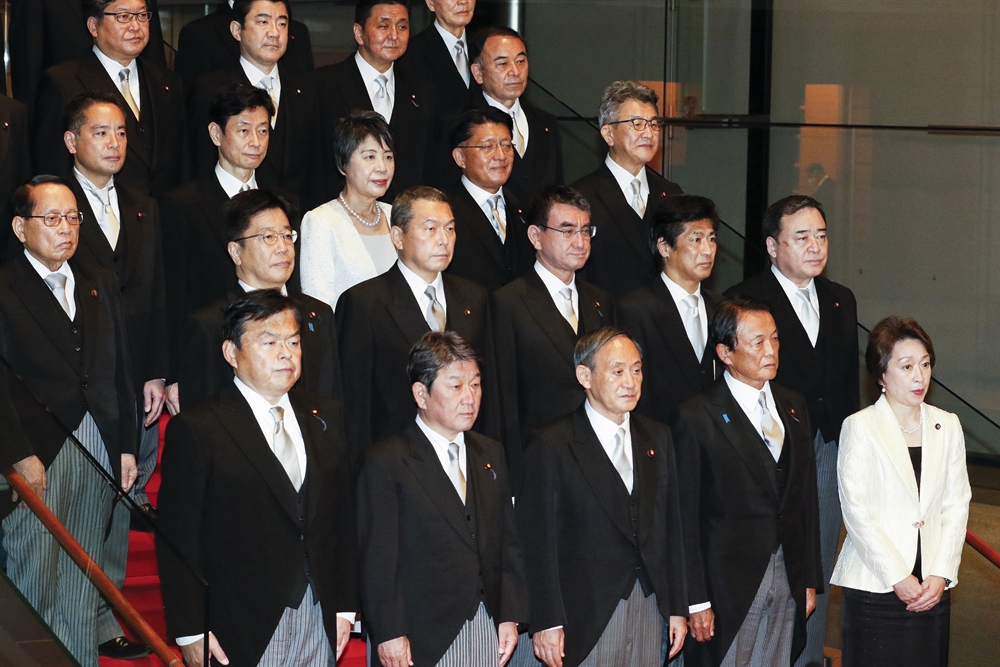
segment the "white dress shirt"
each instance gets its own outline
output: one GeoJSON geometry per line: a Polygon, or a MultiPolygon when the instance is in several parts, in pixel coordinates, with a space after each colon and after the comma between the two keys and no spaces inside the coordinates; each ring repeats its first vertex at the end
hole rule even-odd
{"type": "Polygon", "coordinates": [[[509,108],[502,103],[493,98],[484,91],[483,94],[488,105],[497,109],[511,116],[512,120],[516,125],[523,138],[525,150],[526,151],[529,144],[529,127],[527,119],[520,102],[519,98],[514,101],[513,105],[509,108]]]}
{"type": "MultiPolygon", "coordinates": [[[[450,441],[446,438],[430,428],[421,418],[418,413],[416,424],[428,439],[434,450],[446,474],[449,474],[450,462],[448,454],[449,445],[453,442],[459,446],[459,453],[458,460],[460,472],[464,478],[468,480],[467,451],[462,431],[456,435],[455,439],[450,441]]],[[[451,480],[458,495],[462,496],[462,490],[455,484],[455,480],[451,480]]]]}
{"type": "Polygon", "coordinates": [[[550,295],[557,309],[566,321],[570,324],[568,315],[564,306],[565,300],[559,292],[568,286],[572,291],[572,303],[574,312],[579,320],[580,313],[579,306],[579,293],[576,286],[575,279],[575,272],[570,284],[564,283],[536,260],[534,268],[550,295]]]}
{"type": "Polygon", "coordinates": [[[422,314],[426,313],[430,305],[430,300],[424,293],[428,285],[434,286],[435,294],[437,300],[440,304],[447,319],[447,306],[442,274],[439,272],[436,276],[434,281],[430,283],[426,282],[407,267],[401,259],[397,261],[397,265],[400,269],[403,276],[411,290],[417,302],[422,314]]]}
{"type": "Polygon", "coordinates": [[[385,118],[386,122],[390,122],[394,107],[395,91],[394,64],[391,64],[389,68],[384,72],[380,72],[372,66],[357,52],[355,55],[355,60],[369,96],[373,109],[377,107],[375,97],[379,89],[379,86],[376,80],[380,75],[385,76],[387,80],[385,87],[388,98],[389,116],[385,118]]]}
{"type": "Polygon", "coordinates": [[[56,271],[52,271],[45,266],[38,260],[25,248],[24,253],[30,264],[43,280],[52,273],[59,273],[66,276],[65,293],[69,308],[69,316],[70,320],[75,319],[76,310],[75,295],[75,277],[67,261],[65,262],[56,271]]]}
{"type": "Polygon", "coordinates": [[[137,108],[141,112],[142,104],[140,92],[141,88],[138,75],[138,70],[135,58],[124,66],[107,56],[95,45],[91,48],[113,82],[116,89],[121,90],[121,80],[119,75],[122,69],[127,69],[129,72],[129,89],[137,108]]]}
{"type": "MultiPolygon", "coordinates": [[[[238,284],[241,289],[246,293],[257,291],[258,288],[255,288],[246,283],[242,280],[238,280],[238,284]]],[[[280,293],[284,296],[288,296],[287,285],[282,285],[280,289],[280,293]]]]}
{"type": "Polygon", "coordinates": [[[616,446],[615,437],[619,429],[624,429],[625,433],[624,452],[630,466],[634,472],[634,467],[630,428],[630,413],[625,413],[622,424],[617,424],[597,412],[592,406],[588,398],[585,402],[585,411],[589,421],[602,447],[610,460],[614,464],[613,454],[616,446]]]}
{"type": "MultiPolygon", "coordinates": [[[[698,297],[698,307],[702,336],[702,340],[708,341],[708,328],[707,311],[704,299],[701,293],[700,282],[694,292],[689,294],[685,289],[674,282],[667,276],[665,272],[661,272],[661,277],[671,296],[686,327],[688,322],[684,321],[689,308],[683,299],[693,294],[698,297]]],[[[699,357],[704,353],[704,350],[694,350],[699,357]]]]}
{"type": "Polygon", "coordinates": [[[281,87],[281,82],[278,64],[274,64],[269,72],[264,72],[251,63],[241,55],[239,61],[242,68],[249,82],[257,88],[266,89],[262,82],[265,77],[272,77],[272,86],[271,91],[277,112],[272,120],[272,127],[278,111],[277,106],[280,99],[281,87]]]}
{"type": "MultiPolygon", "coordinates": [[[[785,293],[795,313],[810,339],[811,342],[814,347],[818,338],[818,329],[814,332],[807,327],[800,309],[805,306],[802,300],[797,294],[800,288],[780,272],[780,270],[772,263],[771,270],[785,293]]],[[[815,284],[815,279],[810,279],[804,289],[808,290],[815,314],[816,321],[820,323],[819,304],[818,296],[815,284]]]]}
{"type": "Polygon", "coordinates": [[[93,191],[108,189],[108,197],[110,206],[116,218],[119,222],[119,235],[122,219],[117,191],[114,185],[113,175],[105,188],[100,188],[94,184],[74,166],[73,171],[74,176],[80,184],[90,205],[91,209],[98,218],[97,222],[114,249],[118,239],[112,241],[108,229],[104,204],[93,191]]]}
{"type": "MultiPolygon", "coordinates": [[[[466,63],[470,62],[468,56],[468,45],[467,34],[464,28],[461,35],[457,37],[441,26],[439,21],[435,20],[434,25],[445,45],[453,62],[456,54],[455,49],[457,42],[461,39],[463,43],[463,50],[465,54],[466,63]]],[[[467,87],[470,85],[470,78],[471,74],[467,66],[465,72],[459,69],[456,62],[456,69],[462,77],[467,87]]]]}
{"type": "Polygon", "coordinates": [[[501,219],[506,229],[507,219],[503,194],[502,186],[498,189],[496,193],[491,193],[479,187],[473,183],[464,175],[461,178],[462,184],[483,212],[493,226],[493,221],[492,208],[488,200],[497,195],[500,197],[497,207],[501,219]]]}
{"type": "Polygon", "coordinates": [[[631,205],[633,200],[633,192],[631,184],[638,177],[640,184],[640,195],[644,208],[648,203],[649,189],[648,180],[645,167],[641,168],[638,174],[634,175],[630,173],[624,168],[614,161],[609,154],[606,158],[605,163],[608,167],[620,188],[626,201],[631,205]]]}
{"type": "Polygon", "coordinates": [[[217,162],[215,169],[215,174],[220,185],[230,199],[240,192],[244,185],[249,185],[249,189],[257,190],[258,186],[255,176],[255,169],[251,174],[250,179],[244,183],[228,172],[217,162]]]}

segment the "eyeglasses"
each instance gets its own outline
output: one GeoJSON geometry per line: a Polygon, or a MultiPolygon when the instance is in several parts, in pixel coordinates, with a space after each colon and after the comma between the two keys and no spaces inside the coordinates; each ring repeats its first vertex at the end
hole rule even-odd
{"type": "Polygon", "coordinates": [[[78,226],[83,223],[84,215],[82,211],[72,211],[64,214],[63,213],[51,212],[44,215],[31,215],[26,217],[41,219],[46,227],[55,227],[59,225],[64,218],[71,226],[78,226]]]}
{"type": "Polygon", "coordinates": [[[594,225],[589,225],[576,229],[563,229],[542,225],[543,228],[560,233],[565,238],[570,238],[575,236],[592,238],[596,236],[597,229],[594,225]]]}
{"type": "Polygon", "coordinates": [[[115,17],[116,21],[121,24],[129,24],[135,19],[142,23],[146,23],[150,21],[152,16],[152,12],[148,11],[142,12],[120,12],[116,13],[108,12],[103,12],[103,16],[111,16],[115,17]]]}
{"type": "Polygon", "coordinates": [[[254,238],[259,238],[267,245],[275,245],[279,238],[286,244],[292,245],[297,241],[298,235],[297,231],[279,232],[270,231],[235,239],[235,241],[242,241],[254,238]]]}
{"type": "Polygon", "coordinates": [[[495,152],[498,147],[500,148],[503,153],[512,153],[514,149],[512,142],[499,142],[497,143],[493,143],[481,145],[459,145],[458,148],[472,148],[481,150],[487,154],[491,154],[495,152]]]}
{"type": "Polygon", "coordinates": [[[665,125],[665,120],[662,118],[654,118],[648,119],[640,117],[632,117],[634,118],[610,122],[607,124],[612,125],[628,123],[637,131],[642,132],[648,127],[654,131],[660,131],[665,125]]]}

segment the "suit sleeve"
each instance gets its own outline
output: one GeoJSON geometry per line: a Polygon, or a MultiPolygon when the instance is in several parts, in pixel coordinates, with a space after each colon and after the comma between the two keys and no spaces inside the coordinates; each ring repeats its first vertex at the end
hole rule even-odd
{"type": "MultiPolygon", "coordinates": [[[[356,504],[353,463],[349,457],[343,455],[349,452],[344,426],[343,412],[339,402],[335,402],[335,437],[341,444],[342,455],[337,470],[337,524],[334,529],[336,534],[336,568],[337,596],[333,603],[332,613],[342,612],[361,611],[360,589],[360,567],[356,504]]],[[[327,605],[326,609],[330,610],[331,606],[327,605]]]]}
{"type": "Polygon", "coordinates": [[[519,418],[518,366],[517,356],[516,337],[509,312],[502,298],[494,297],[495,315],[495,340],[497,360],[497,376],[503,424],[503,443],[511,476],[516,480],[519,471],[523,449],[519,418]]]}
{"type": "Polygon", "coordinates": [[[808,407],[803,399],[799,409],[805,417],[804,423],[805,427],[802,450],[804,455],[802,459],[806,465],[803,506],[803,538],[806,550],[805,582],[807,588],[813,588],[819,593],[824,592],[827,583],[823,572],[820,533],[819,502],[816,464],[812,442],[812,436],[816,432],[808,417],[808,407]]]}
{"type": "Polygon", "coordinates": [[[170,346],[169,357],[172,364],[170,371],[170,376],[176,376],[179,370],[178,365],[180,358],[181,329],[188,309],[185,302],[188,277],[188,262],[191,240],[189,230],[189,221],[182,205],[174,195],[168,194],[161,198],[162,226],[162,251],[164,271],[165,306],[168,325],[168,342],[170,346]]]}
{"type": "Polygon", "coordinates": [[[660,450],[666,454],[664,458],[667,469],[667,505],[666,509],[667,529],[667,549],[669,590],[668,595],[669,612],[671,616],[688,616],[689,612],[683,532],[675,449],[669,429],[664,428],[660,450]]]}
{"type": "Polygon", "coordinates": [[[9,371],[5,360],[0,359],[0,473],[20,461],[35,454],[31,445],[21,426],[20,421],[10,394],[15,391],[24,391],[19,382],[9,371]]]}
{"type": "Polygon", "coordinates": [[[361,464],[365,452],[371,444],[372,436],[371,414],[373,362],[374,346],[369,314],[361,301],[364,297],[353,289],[345,292],[338,301],[338,308],[335,312],[338,346],[340,355],[343,386],[349,388],[344,397],[346,429],[351,457],[356,469],[361,464]]]}
{"type": "Polygon", "coordinates": [[[223,352],[216,346],[219,336],[211,336],[201,320],[189,314],[185,319],[178,345],[179,351],[175,365],[175,379],[179,384],[179,392],[182,409],[193,407],[206,398],[219,392],[223,387],[220,381],[220,358],[223,352]]]}
{"type": "Polygon", "coordinates": [[[684,543],[685,568],[687,573],[688,606],[711,601],[711,593],[708,589],[704,557],[701,546],[701,497],[702,453],[694,420],[689,413],[682,411],[675,430],[675,445],[677,464],[679,500],[682,532],[684,543]]]}
{"type": "Polygon", "coordinates": [[[847,394],[846,411],[848,415],[856,413],[861,409],[860,398],[860,370],[859,365],[856,361],[858,354],[857,327],[858,320],[856,299],[853,292],[846,288],[846,301],[848,305],[846,322],[848,335],[846,343],[848,347],[845,358],[849,360],[855,359],[855,363],[848,363],[845,378],[846,385],[844,389],[847,394]]]}
{"type": "Polygon", "coordinates": [[[958,571],[966,535],[971,494],[966,463],[966,451],[963,431],[957,415],[947,414],[943,418],[947,436],[947,456],[944,462],[946,468],[942,474],[944,481],[941,505],[941,527],[937,547],[933,552],[928,548],[924,553],[931,557],[924,561],[924,572],[930,575],[935,575],[949,579],[954,583],[958,581],[958,571]]]}
{"type": "Polygon", "coordinates": [[[154,200],[151,211],[150,232],[154,240],[154,252],[153,281],[151,310],[149,351],[144,376],[145,380],[158,379],[167,379],[170,373],[169,350],[169,322],[167,314],[166,280],[162,244],[162,230],[160,222],[159,208],[154,200]]]}
{"type": "Polygon", "coordinates": [[[501,464],[498,477],[505,492],[502,501],[504,516],[504,537],[503,570],[501,589],[501,608],[499,622],[511,622],[526,623],[529,618],[527,586],[522,553],[517,531],[517,526],[514,505],[511,501],[512,495],[509,475],[507,466],[501,464]]]}
{"type": "Polygon", "coordinates": [[[482,433],[495,440],[502,441],[504,433],[497,359],[497,351],[494,326],[495,316],[491,299],[487,294],[484,300],[486,312],[484,330],[485,340],[483,354],[483,396],[479,420],[482,424],[482,433]]]}
{"type": "Polygon", "coordinates": [[[137,455],[141,431],[141,423],[139,415],[143,413],[143,408],[141,394],[134,385],[133,363],[136,363],[131,352],[120,297],[121,292],[117,279],[112,276],[111,284],[104,287],[104,293],[108,295],[114,326],[116,342],[115,384],[118,392],[120,423],[122,431],[121,454],[137,455]]]}

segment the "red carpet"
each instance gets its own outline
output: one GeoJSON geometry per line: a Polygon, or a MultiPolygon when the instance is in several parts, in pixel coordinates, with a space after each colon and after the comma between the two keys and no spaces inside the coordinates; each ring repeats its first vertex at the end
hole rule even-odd
{"type": "MultiPolygon", "coordinates": [[[[123,594],[159,636],[166,637],[166,628],[153,534],[131,531],[129,537],[128,561],[123,594]]],[[[366,645],[360,640],[352,638],[337,667],[364,667],[366,663],[366,645]]],[[[152,656],[145,659],[133,661],[123,661],[101,658],[100,667],[159,667],[162,663],[152,656]]],[[[152,504],[157,506],[157,495],[160,483],[159,465],[145,488],[152,504]]],[[[160,421],[161,441],[160,451],[162,455],[163,431],[169,418],[165,416],[160,421]]],[[[180,653],[171,640],[167,642],[179,657],[180,653]]],[[[126,634],[133,640],[134,634],[126,629],[126,634]]]]}

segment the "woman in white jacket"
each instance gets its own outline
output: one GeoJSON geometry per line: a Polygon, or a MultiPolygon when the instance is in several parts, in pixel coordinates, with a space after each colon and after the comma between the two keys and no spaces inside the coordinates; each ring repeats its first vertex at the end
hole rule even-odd
{"type": "Polygon", "coordinates": [[[398,258],[389,233],[391,206],[377,201],[390,187],[394,173],[393,136],[388,125],[380,114],[370,111],[356,111],[337,122],[334,132],[334,148],[336,167],[345,177],[345,187],[338,197],[306,213],[301,223],[300,262],[302,291],[325,302],[335,309],[337,300],[344,291],[389,269],[398,258]]]}
{"type": "Polygon", "coordinates": [[[844,587],[842,599],[842,651],[844,667],[914,667],[947,665],[950,615],[950,588],[956,585],[966,529],[971,491],[968,480],[963,432],[957,416],[924,403],[936,357],[929,337],[916,321],[893,316],[883,319],[870,331],[865,360],[870,374],[877,378],[884,394],[875,404],[847,418],[841,431],[838,461],[838,483],[847,536],[830,583],[844,587]]]}

